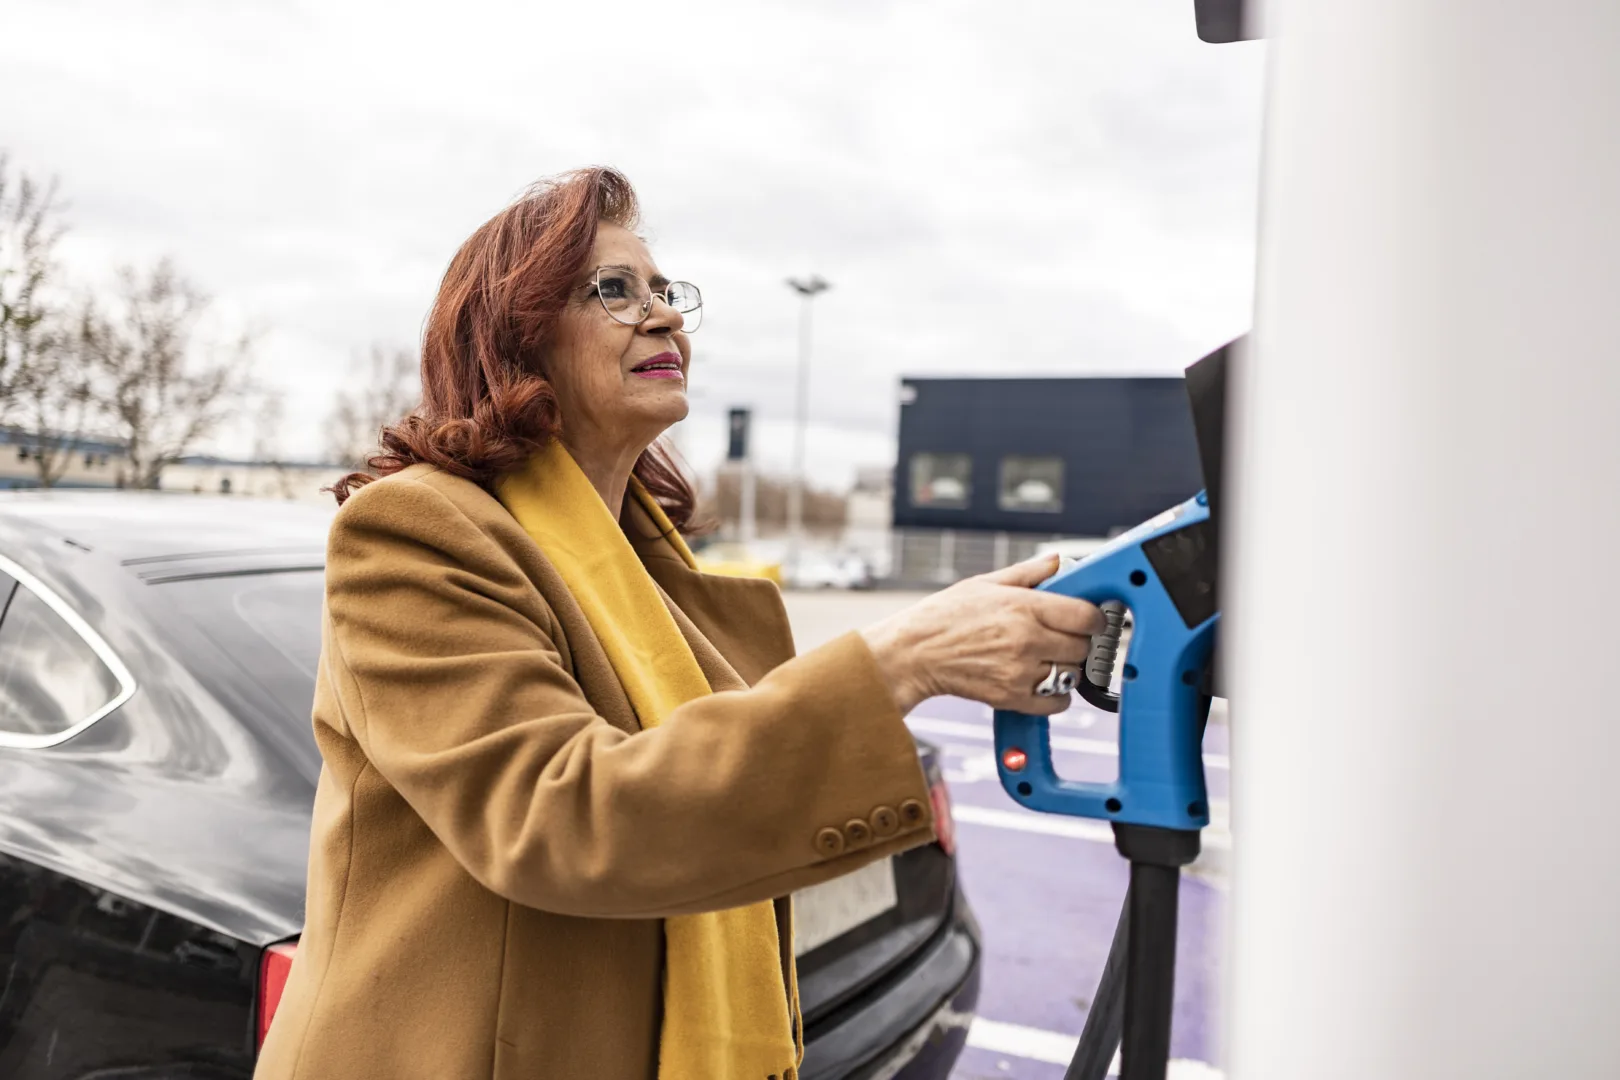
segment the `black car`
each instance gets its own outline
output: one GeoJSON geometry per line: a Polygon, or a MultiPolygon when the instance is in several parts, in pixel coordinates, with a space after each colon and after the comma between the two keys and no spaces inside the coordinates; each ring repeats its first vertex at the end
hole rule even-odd
{"type": "MultiPolygon", "coordinates": [[[[309,720],[318,651],[325,539],[330,508],[180,495],[53,492],[0,495],[0,1077],[11,1080],[233,1080],[249,1077],[301,928],[311,805],[320,763],[309,720]]],[[[803,1078],[945,1078],[960,1052],[979,992],[979,930],[957,883],[945,789],[933,747],[919,748],[941,810],[942,839],[798,895],[800,979],[808,1042],[803,1078]]]]}

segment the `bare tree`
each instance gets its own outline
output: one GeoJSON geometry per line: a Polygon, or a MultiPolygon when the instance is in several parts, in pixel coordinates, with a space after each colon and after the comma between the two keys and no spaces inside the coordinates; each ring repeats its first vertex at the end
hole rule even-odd
{"type": "Polygon", "coordinates": [[[55,270],[54,249],[65,228],[58,218],[62,208],[57,198],[56,180],[42,184],[19,170],[14,174],[7,155],[0,151],[0,420],[5,418],[12,404],[15,388],[40,351],[52,313],[50,287],[55,270]]]}
{"type": "Polygon", "coordinates": [[[283,390],[271,388],[260,392],[253,407],[253,456],[256,462],[270,468],[274,477],[274,494],[290,499],[297,497],[300,479],[289,466],[283,451],[282,433],[286,414],[286,396],[283,390]]]}
{"type": "Polygon", "coordinates": [[[350,385],[339,392],[328,418],[328,452],[334,462],[353,467],[363,467],[366,457],[377,450],[381,428],[398,421],[416,407],[421,397],[420,368],[418,357],[412,350],[373,344],[364,358],[358,358],[351,366],[350,385]]]}
{"type": "Polygon", "coordinates": [[[119,272],[119,308],[113,315],[96,319],[86,334],[95,354],[94,392],[115,433],[124,441],[130,470],[123,483],[136,488],[157,488],[164,468],[176,462],[236,415],[252,385],[248,374],[253,342],[245,336],[224,344],[202,340],[197,326],[210,300],[184,279],[166,259],[144,274],[127,267],[119,272]]]}
{"type": "Polygon", "coordinates": [[[54,315],[37,341],[31,344],[28,358],[17,371],[11,387],[11,410],[28,434],[29,448],[41,488],[50,488],[58,482],[81,447],[80,441],[98,411],[92,385],[96,355],[91,336],[98,317],[92,302],[87,298],[73,315],[54,315]]]}
{"type": "MultiPolygon", "coordinates": [[[[847,522],[848,496],[807,487],[804,493],[803,522],[808,527],[823,532],[841,529],[847,522]]],[[[757,525],[769,529],[786,529],[790,481],[776,477],[760,476],[756,478],[755,513],[757,525]]],[[[722,470],[715,476],[712,490],[703,501],[705,510],[721,521],[738,521],[741,515],[741,477],[734,471],[722,470]]]]}

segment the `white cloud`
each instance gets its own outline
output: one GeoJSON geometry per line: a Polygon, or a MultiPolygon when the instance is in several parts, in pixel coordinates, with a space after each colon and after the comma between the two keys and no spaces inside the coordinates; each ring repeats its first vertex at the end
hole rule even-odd
{"type": "Polygon", "coordinates": [[[810,455],[817,481],[841,483],[856,463],[890,455],[899,375],[1172,373],[1247,326],[1251,299],[1263,45],[1209,46],[1196,41],[1188,0],[775,3],[423,4],[177,0],[11,0],[0,51],[0,142],[31,172],[60,174],[74,210],[69,256],[81,274],[104,278],[116,262],[171,254],[237,318],[268,326],[260,372],[290,392],[287,450],[316,453],[326,404],[348,360],[373,340],[414,341],[445,261],[468,232],[534,178],[587,163],[617,164],[637,183],[661,268],[702,285],[709,309],[695,344],[694,413],[681,437],[700,469],[720,454],[726,406],[755,406],[767,459],[787,465],[798,303],[782,279],[814,270],[836,286],[816,301],[810,455]]]}

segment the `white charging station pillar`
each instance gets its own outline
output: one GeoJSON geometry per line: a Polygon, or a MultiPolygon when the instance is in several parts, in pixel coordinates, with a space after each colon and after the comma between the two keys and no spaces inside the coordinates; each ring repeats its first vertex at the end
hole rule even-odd
{"type": "Polygon", "coordinates": [[[1226,639],[1234,728],[1232,948],[1227,1057],[1233,1080],[1510,1080],[1620,1076],[1620,3],[1610,0],[1297,0],[1270,5],[1271,63],[1254,345],[1236,382],[1226,639]]]}

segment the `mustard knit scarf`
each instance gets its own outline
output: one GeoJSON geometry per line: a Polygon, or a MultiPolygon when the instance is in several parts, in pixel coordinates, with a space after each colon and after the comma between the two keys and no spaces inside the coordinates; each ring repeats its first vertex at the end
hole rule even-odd
{"type": "MultiPolygon", "coordinates": [[[[497,497],[555,566],[601,643],[644,729],[655,727],[680,705],[711,693],[707,680],[656,587],[611,512],[564,446],[555,439],[521,468],[496,484],[497,497]]],[[[764,901],[738,908],[666,919],[662,1026],[658,1080],[793,1080],[803,1057],[796,975],[790,963],[785,984],[773,903],[764,901]]],[[[629,490],[688,566],[695,568],[694,557],[659,506],[633,476],[629,490]]]]}

